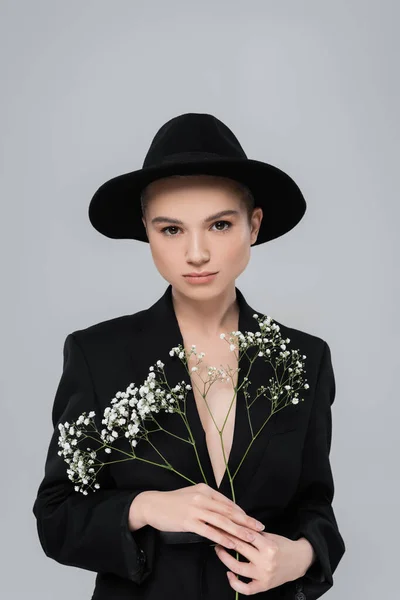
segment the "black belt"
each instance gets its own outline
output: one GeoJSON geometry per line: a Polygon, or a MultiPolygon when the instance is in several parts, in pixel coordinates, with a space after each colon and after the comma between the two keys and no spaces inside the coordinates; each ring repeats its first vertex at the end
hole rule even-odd
{"type": "Polygon", "coordinates": [[[182,543],[186,544],[191,543],[201,543],[214,544],[214,542],[208,538],[192,532],[178,532],[162,531],[158,531],[159,536],[162,541],[167,544],[177,544],[182,543]]]}

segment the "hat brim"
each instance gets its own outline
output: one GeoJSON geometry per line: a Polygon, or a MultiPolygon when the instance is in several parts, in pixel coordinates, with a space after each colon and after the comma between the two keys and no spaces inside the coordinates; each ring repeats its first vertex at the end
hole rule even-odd
{"type": "Polygon", "coordinates": [[[261,161],[250,159],[237,158],[204,160],[187,163],[176,163],[153,167],[148,167],[116,176],[102,184],[92,197],[88,212],[90,222],[97,231],[111,239],[133,239],[149,243],[145,228],[143,224],[140,197],[144,188],[154,180],[173,175],[206,174],[227,177],[244,184],[249,188],[254,198],[255,206],[261,207],[264,213],[257,239],[253,246],[278,238],[295,227],[302,218],[306,210],[306,202],[301,191],[295,181],[287,174],[277,167],[261,161]]]}

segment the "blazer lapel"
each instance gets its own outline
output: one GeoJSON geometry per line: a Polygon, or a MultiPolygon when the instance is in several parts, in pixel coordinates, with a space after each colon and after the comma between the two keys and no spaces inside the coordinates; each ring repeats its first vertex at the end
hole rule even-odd
{"type": "MultiPolygon", "coordinates": [[[[174,444],[175,451],[173,455],[178,457],[179,465],[171,464],[180,472],[197,483],[204,481],[212,488],[237,501],[250,485],[271,436],[282,428],[282,410],[270,416],[271,408],[269,399],[261,395],[251,404],[257,393],[257,389],[262,385],[267,386],[270,378],[274,376],[273,368],[260,357],[256,358],[250,370],[251,361],[257,352],[257,347],[252,347],[240,359],[234,431],[232,446],[228,461],[228,468],[233,478],[234,494],[226,470],[219,488],[216,482],[207,448],[205,433],[203,429],[192,390],[187,390],[186,403],[186,417],[192,433],[203,472],[199,469],[193,446],[183,447],[184,441],[170,437],[167,444],[174,444]],[[243,383],[246,375],[251,382],[246,389],[246,398],[243,383]]],[[[183,339],[175,313],[172,297],[172,287],[170,284],[164,294],[148,309],[140,313],[140,317],[133,315],[133,330],[130,334],[128,346],[133,361],[136,384],[141,384],[148,375],[150,366],[161,360],[164,364],[165,375],[169,385],[173,386],[180,382],[190,383],[190,377],[179,357],[169,355],[170,350],[179,344],[183,345],[183,339]]],[[[253,314],[263,315],[250,306],[239,289],[235,287],[239,311],[239,332],[259,331],[258,323],[253,314]]],[[[157,421],[162,423],[171,434],[189,440],[189,434],[184,422],[178,415],[164,412],[157,415],[157,421]]]]}

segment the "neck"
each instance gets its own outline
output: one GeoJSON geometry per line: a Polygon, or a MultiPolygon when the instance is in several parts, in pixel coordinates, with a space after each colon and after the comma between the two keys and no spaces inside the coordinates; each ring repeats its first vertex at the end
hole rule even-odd
{"type": "Polygon", "coordinates": [[[212,337],[219,337],[220,333],[227,333],[237,329],[238,325],[239,308],[236,299],[235,285],[234,287],[225,290],[221,293],[205,300],[200,298],[198,299],[189,298],[180,292],[172,288],[172,299],[176,316],[179,324],[187,330],[199,332],[201,336],[212,337]]]}

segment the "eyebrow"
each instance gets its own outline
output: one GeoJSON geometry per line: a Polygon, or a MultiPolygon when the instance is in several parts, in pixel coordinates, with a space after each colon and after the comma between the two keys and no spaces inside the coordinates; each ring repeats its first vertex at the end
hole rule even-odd
{"type": "MultiPolygon", "coordinates": [[[[203,223],[207,223],[223,216],[234,215],[240,215],[239,211],[231,209],[229,210],[224,210],[209,216],[203,220],[203,223]]],[[[182,225],[185,224],[181,220],[164,216],[159,216],[152,219],[151,222],[153,224],[163,222],[182,225]]]]}

